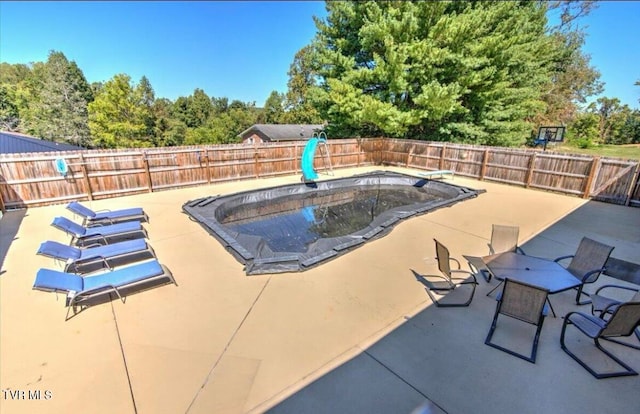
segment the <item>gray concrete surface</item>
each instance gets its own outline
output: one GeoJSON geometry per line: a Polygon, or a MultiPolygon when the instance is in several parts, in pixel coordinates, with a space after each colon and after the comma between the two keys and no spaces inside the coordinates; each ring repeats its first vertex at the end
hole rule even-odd
{"type": "MultiPolygon", "coordinates": [[[[484,295],[495,283],[481,280],[470,308],[437,309],[409,270],[436,273],[433,237],[447,245],[453,256],[486,254],[492,223],[519,225],[522,245],[529,254],[552,258],[573,252],[583,234],[615,246],[613,257],[639,263],[640,239],[640,210],[605,204],[557,194],[456,177],[449,182],[488,190],[477,198],[400,223],[389,235],[304,273],[246,276],[241,266],[216,240],[179,210],[188,199],[299,181],[299,176],[286,176],[151,193],[87,203],[95,209],[142,206],[150,216],[149,239],[161,262],[173,272],[179,286],[167,285],[132,295],[123,303],[118,301],[91,307],[65,323],[64,296],[31,290],[38,267],[56,268],[52,260],[34,255],[42,240],[69,240],[49,224],[55,215],[69,215],[62,205],[8,212],[0,222],[0,343],[0,412],[5,413],[54,413],[82,411],[94,413],[304,413],[333,412],[408,413],[429,399],[433,413],[535,412],[562,413],[636,412],[640,404],[640,377],[596,380],[559,349],[561,318],[546,318],[536,364],[530,364],[483,344],[495,307],[495,299],[484,295]]],[[[573,306],[571,291],[552,297],[557,314],[589,308],[573,306]]],[[[525,343],[529,331],[507,323],[499,339],[525,343]]],[[[640,352],[612,344],[611,349],[640,371],[640,352]]],[[[575,335],[568,339],[596,359],[587,342],[575,335]]],[[[373,168],[338,170],[335,176],[347,176],[373,168]]]]}

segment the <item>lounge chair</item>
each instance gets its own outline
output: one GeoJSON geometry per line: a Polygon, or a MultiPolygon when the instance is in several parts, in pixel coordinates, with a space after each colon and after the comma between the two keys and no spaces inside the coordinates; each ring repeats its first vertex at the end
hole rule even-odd
{"type": "Polygon", "coordinates": [[[118,223],[110,225],[91,227],[84,227],[64,217],[57,217],[53,220],[52,225],[68,234],[72,237],[71,244],[77,244],[83,246],[90,243],[108,244],[109,240],[118,238],[122,239],[124,238],[129,239],[134,238],[147,237],[146,231],[142,226],[140,222],[135,221],[118,223]]]}
{"type": "Polygon", "coordinates": [[[532,363],[535,363],[539,339],[544,320],[548,312],[547,300],[548,296],[548,291],[544,289],[524,283],[506,278],[504,282],[503,290],[497,298],[498,302],[490,330],[485,340],[485,344],[532,363]],[[528,355],[520,353],[491,341],[496,328],[499,315],[501,314],[536,326],[536,331],[534,336],[530,354],[528,355]]]}
{"type": "Polygon", "coordinates": [[[115,210],[104,210],[94,211],[74,200],[65,207],[75,214],[83,218],[83,226],[89,227],[98,224],[112,224],[125,221],[148,221],[148,216],[140,207],[115,210]]]}
{"type": "MultiPolygon", "coordinates": [[[[631,297],[628,293],[628,301],[633,302],[640,302],[640,289],[625,286],[615,285],[602,285],[595,293],[591,295],[592,303],[592,313],[594,316],[598,316],[602,319],[607,319],[617,309],[620,304],[626,301],[611,298],[602,294],[605,290],[610,296],[614,296],[614,292],[619,293],[624,291],[629,292],[635,292],[631,297]]],[[[614,342],[640,350],[640,346],[610,338],[609,341],[614,342]]],[[[640,325],[634,331],[637,339],[640,343],[640,325]]]]}
{"type": "MultiPolygon", "coordinates": [[[[66,306],[68,307],[66,318],[68,321],[70,309],[76,315],[78,306],[82,309],[93,304],[94,299],[115,293],[124,304],[124,298],[127,292],[134,288],[165,279],[173,284],[177,284],[170,271],[155,259],[149,261],[98,274],[84,276],[48,269],[39,269],[32,289],[50,292],[67,292],[66,306]]],[[[109,295],[109,300],[113,299],[109,295]]]]}
{"type": "Polygon", "coordinates": [[[464,307],[469,306],[474,296],[477,280],[473,273],[465,270],[461,270],[460,262],[457,259],[450,257],[449,250],[437,240],[434,239],[436,250],[436,258],[438,263],[438,267],[443,276],[429,275],[423,276],[413,271],[415,278],[424,285],[428,294],[437,307],[464,307]],[[436,297],[431,293],[442,294],[441,292],[451,292],[462,285],[472,285],[470,293],[464,302],[447,302],[436,297]],[[452,276],[456,273],[464,274],[468,277],[461,278],[452,276]],[[457,262],[457,269],[451,269],[451,262],[457,262]],[[441,280],[434,281],[430,280],[433,277],[441,280]]]}
{"type": "MultiPolygon", "coordinates": [[[[597,379],[624,376],[639,375],[636,371],[612,353],[604,348],[599,341],[600,339],[609,340],[621,337],[627,337],[632,335],[634,331],[640,323],[640,302],[625,302],[617,305],[610,318],[607,320],[588,314],[579,312],[570,312],[565,317],[561,333],[560,343],[563,350],[597,379]],[[611,372],[598,372],[575,354],[568,349],[565,342],[565,335],[567,327],[571,325],[575,326],[580,332],[593,339],[595,347],[624,369],[611,372]]],[[[624,345],[626,343],[620,342],[616,342],[624,345]]]]}
{"type": "Polygon", "coordinates": [[[120,265],[143,259],[154,258],[155,254],[153,250],[144,239],[135,239],[106,245],[99,245],[82,249],[77,247],[67,245],[53,241],[46,241],[41,244],[37,254],[53,258],[54,260],[61,261],[65,263],[64,271],[72,273],[85,273],[94,271],[97,269],[105,268],[112,269],[115,264],[120,265]]]}
{"type": "Polygon", "coordinates": [[[583,291],[584,285],[590,283],[594,283],[599,278],[600,274],[606,270],[605,265],[614,247],[599,242],[586,237],[583,237],[574,255],[561,256],[554,260],[559,263],[563,260],[572,258],[566,269],[576,277],[582,281],[581,285],[576,288],[577,292],[575,302],[579,305],[589,304],[591,300],[580,301],[581,295],[589,296],[591,295],[583,291]]]}

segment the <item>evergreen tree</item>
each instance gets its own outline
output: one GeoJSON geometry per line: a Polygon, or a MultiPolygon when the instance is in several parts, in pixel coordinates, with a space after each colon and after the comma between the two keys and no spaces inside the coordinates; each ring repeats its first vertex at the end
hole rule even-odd
{"type": "Polygon", "coordinates": [[[27,132],[47,140],[65,142],[83,146],[88,144],[89,140],[88,115],[87,106],[93,99],[92,91],[82,72],[73,61],[69,62],[63,53],[51,51],[45,65],[34,65],[34,70],[28,86],[30,90],[28,113],[24,119],[27,132]]]}
{"type": "Polygon", "coordinates": [[[327,2],[327,21],[316,20],[318,31],[313,47],[321,83],[309,93],[324,117],[330,120],[330,130],[336,135],[384,135],[415,138],[452,140],[480,144],[511,145],[524,142],[531,128],[529,119],[544,109],[540,88],[551,78],[551,61],[550,54],[553,44],[545,34],[546,8],[535,2],[480,2],[470,1],[452,2],[386,1],[366,2],[327,2]]]}

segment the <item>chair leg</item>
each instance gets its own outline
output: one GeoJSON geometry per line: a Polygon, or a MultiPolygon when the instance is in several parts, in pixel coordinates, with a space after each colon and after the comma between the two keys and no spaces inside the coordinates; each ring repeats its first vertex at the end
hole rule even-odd
{"type": "Polygon", "coordinates": [[[566,328],[570,325],[574,324],[565,316],[560,339],[561,349],[577,362],[592,375],[597,379],[625,376],[633,376],[639,374],[617,357],[602,347],[597,338],[593,338],[595,346],[611,359],[626,370],[607,373],[598,373],[572,352],[568,348],[565,343],[565,334],[566,328]]]}
{"type": "Polygon", "coordinates": [[[591,296],[587,293],[583,291],[583,285],[582,284],[576,288],[577,292],[576,296],[575,301],[577,305],[582,305],[591,304],[592,302],[590,299],[585,301],[580,302],[581,295],[586,295],[584,296],[590,297],[591,296]]]}
{"type": "Polygon", "coordinates": [[[496,290],[504,283],[504,281],[500,281],[498,285],[496,286],[485,295],[488,296],[489,296],[496,290]]]}
{"type": "Polygon", "coordinates": [[[531,353],[529,356],[522,354],[516,352],[507,348],[496,344],[491,342],[492,337],[497,325],[497,321],[499,313],[499,306],[498,306],[490,329],[488,334],[485,340],[485,344],[531,363],[535,363],[537,355],[537,349],[540,335],[542,327],[543,320],[541,320],[537,327],[532,346],[531,353]]]}
{"type": "MultiPolygon", "coordinates": [[[[473,281],[468,282],[463,282],[458,285],[464,285],[469,284],[473,285],[471,294],[466,302],[462,303],[443,303],[433,296],[429,288],[426,288],[428,294],[436,306],[444,308],[449,307],[468,307],[472,301],[475,293],[477,282],[473,281]]],[[[450,292],[455,291],[455,287],[450,290],[450,292]]]]}
{"type": "MultiPolygon", "coordinates": [[[[626,342],[624,342],[614,338],[602,338],[610,342],[613,342],[618,344],[621,345],[635,349],[640,350],[640,345],[636,345],[626,342]]],[[[639,342],[640,340],[640,327],[637,327],[635,331],[635,335],[637,338],[639,342]]]]}

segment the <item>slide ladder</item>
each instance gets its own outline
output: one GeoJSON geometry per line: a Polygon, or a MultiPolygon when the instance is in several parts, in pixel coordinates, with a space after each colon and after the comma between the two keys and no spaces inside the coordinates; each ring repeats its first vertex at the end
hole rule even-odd
{"type": "Polygon", "coordinates": [[[321,132],[318,136],[315,132],[313,136],[306,144],[302,155],[301,166],[304,181],[312,181],[318,178],[317,172],[314,168],[314,161],[316,149],[319,147],[322,154],[324,169],[327,170],[327,165],[332,174],[332,166],[325,133],[321,132]]]}

